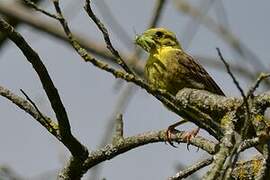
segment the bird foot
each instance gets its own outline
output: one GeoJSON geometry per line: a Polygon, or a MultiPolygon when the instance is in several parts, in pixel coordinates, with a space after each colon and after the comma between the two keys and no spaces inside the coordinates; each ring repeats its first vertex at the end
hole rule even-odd
{"type": "Polygon", "coordinates": [[[172,139],[172,135],[177,133],[180,132],[179,130],[175,129],[175,126],[169,126],[167,130],[166,131],[166,140],[165,144],[167,142],[173,147],[177,148],[178,147],[174,145],[171,139],[172,139]]]}
{"type": "Polygon", "coordinates": [[[182,136],[183,140],[187,142],[187,148],[189,151],[189,148],[190,142],[192,138],[196,137],[196,136],[198,133],[200,129],[201,128],[196,128],[194,129],[190,130],[192,131],[185,132],[182,136]]]}

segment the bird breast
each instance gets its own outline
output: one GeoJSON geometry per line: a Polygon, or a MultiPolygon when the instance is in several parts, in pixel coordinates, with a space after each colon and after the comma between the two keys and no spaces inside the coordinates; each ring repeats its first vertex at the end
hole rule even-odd
{"type": "Polygon", "coordinates": [[[157,51],[157,53],[151,54],[150,55],[147,61],[147,63],[145,69],[145,74],[146,78],[149,83],[150,84],[156,88],[163,89],[169,92],[174,95],[181,89],[184,87],[185,82],[183,82],[185,78],[184,77],[185,71],[184,73],[185,68],[181,68],[176,58],[168,58],[167,55],[172,48],[165,48],[157,51]]]}

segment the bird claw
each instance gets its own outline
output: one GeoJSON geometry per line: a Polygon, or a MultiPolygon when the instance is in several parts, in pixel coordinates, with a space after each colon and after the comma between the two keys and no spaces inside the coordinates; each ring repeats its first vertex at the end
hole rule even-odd
{"type": "MultiPolygon", "coordinates": [[[[168,129],[166,131],[166,139],[165,143],[167,142],[173,147],[177,148],[178,147],[174,145],[172,141],[171,142],[172,136],[171,138],[172,134],[175,134],[180,132],[180,131],[174,128],[188,121],[184,120],[182,120],[168,127],[168,129]]],[[[187,148],[189,152],[189,147],[191,139],[195,137],[198,133],[200,129],[201,128],[198,128],[194,129],[189,132],[185,132],[182,136],[183,140],[187,142],[187,148]]]]}
{"type": "Polygon", "coordinates": [[[188,132],[185,132],[182,136],[183,140],[187,142],[187,149],[189,152],[190,149],[189,148],[191,139],[195,137],[196,137],[196,136],[198,133],[200,129],[201,128],[198,128],[194,129],[188,132]]]}
{"type": "Polygon", "coordinates": [[[177,133],[181,131],[179,131],[173,127],[171,126],[167,128],[169,129],[166,130],[166,139],[165,143],[168,142],[172,147],[177,148],[177,146],[175,146],[171,140],[171,139],[172,134],[176,134],[177,133]]]}

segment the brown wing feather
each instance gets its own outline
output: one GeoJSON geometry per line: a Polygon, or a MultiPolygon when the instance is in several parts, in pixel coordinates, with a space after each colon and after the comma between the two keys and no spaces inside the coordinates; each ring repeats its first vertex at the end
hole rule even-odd
{"type": "Polygon", "coordinates": [[[191,77],[199,82],[204,84],[206,89],[207,90],[211,92],[216,94],[225,96],[225,95],[218,85],[215,82],[207,72],[195,59],[184,52],[180,50],[181,54],[178,59],[178,62],[183,66],[184,66],[189,69],[189,72],[191,77]]]}

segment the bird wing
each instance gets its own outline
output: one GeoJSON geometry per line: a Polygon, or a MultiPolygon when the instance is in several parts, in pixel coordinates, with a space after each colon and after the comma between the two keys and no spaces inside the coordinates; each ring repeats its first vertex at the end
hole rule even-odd
{"type": "Polygon", "coordinates": [[[197,84],[203,84],[204,86],[203,90],[204,89],[216,94],[225,96],[225,95],[218,85],[216,83],[211,77],[205,69],[192,57],[184,52],[184,51],[177,49],[178,50],[174,50],[171,55],[172,55],[171,58],[177,59],[178,62],[181,66],[186,68],[187,70],[185,74],[189,77],[186,77],[187,80],[191,80],[196,81],[197,84]]]}

